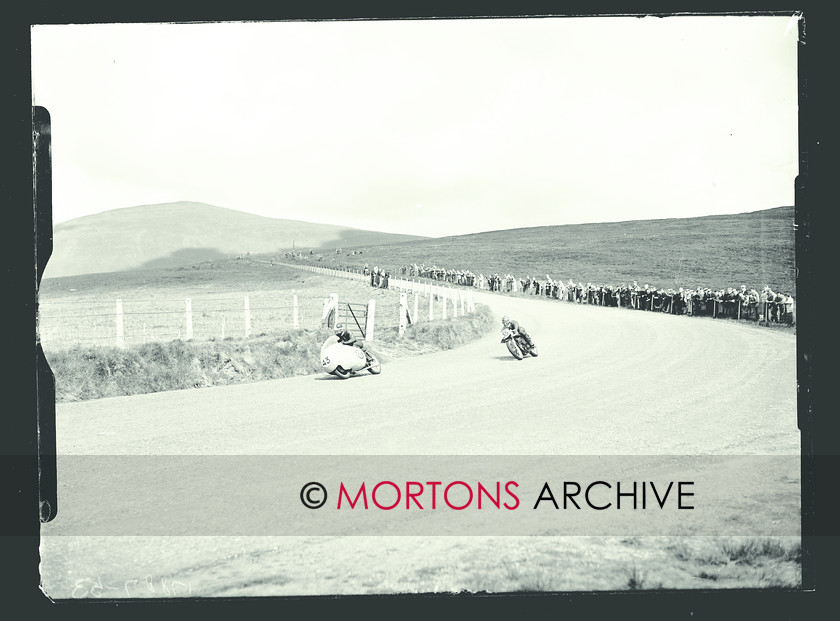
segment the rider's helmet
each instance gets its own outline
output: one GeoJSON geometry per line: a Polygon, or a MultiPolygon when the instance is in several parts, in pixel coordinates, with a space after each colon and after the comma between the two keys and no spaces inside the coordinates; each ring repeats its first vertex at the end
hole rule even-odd
{"type": "Polygon", "coordinates": [[[502,321],[503,325],[507,325],[510,321],[510,317],[506,315],[502,317],[502,321]]]}
{"type": "Polygon", "coordinates": [[[336,324],[334,328],[334,332],[337,336],[341,335],[344,331],[345,328],[344,328],[343,324],[336,324]]]}

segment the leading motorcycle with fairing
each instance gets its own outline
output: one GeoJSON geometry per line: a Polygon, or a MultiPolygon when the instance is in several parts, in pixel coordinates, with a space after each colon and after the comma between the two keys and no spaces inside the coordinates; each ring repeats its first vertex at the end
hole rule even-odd
{"type": "Polygon", "coordinates": [[[501,334],[502,338],[500,341],[506,345],[509,351],[516,359],[521,360],[530,355],[534,357],[538,357],[538,351],[536,345],[529,346],[525,338],[516,331],[508,328],[504,328],[501,334]]]}
{"type": "Polygon", "coordinates": [[[358,347],[347,345],[340,343],[337,336],[332,335],[324,343],[321,348],[321,363],[324,371],[341,379],[346,379],[353,375],[367,371],[375,375],[381,373],[381,364],[373,354],[358,347]]]}

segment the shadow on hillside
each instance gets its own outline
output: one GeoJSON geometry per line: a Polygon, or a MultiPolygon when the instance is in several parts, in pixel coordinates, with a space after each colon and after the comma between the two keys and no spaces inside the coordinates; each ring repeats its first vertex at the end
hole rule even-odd
{"type": "Polygon", "coordinates": [[[157,258],[146,262],[133,269],[143,270],[187,266],[198,263],[216,260],[225,260],[229,258],[229,255],[225,254],[214,248],[186,248],[175,251],[166,256],[157,258]]]}
{"type": "MultiPolygon", "coordinates": [[[[316,252],[328,254],[342,248],[342,253],[367,246],[380,246],[415,241],[422,241],[430,238],[420,236],[361,230],[342,230],[338,237],[324,241],[319,246],[311,248],[316,252]]],[[[302,250],[309,250],[309,248],[298,248],[302,250]]]]}

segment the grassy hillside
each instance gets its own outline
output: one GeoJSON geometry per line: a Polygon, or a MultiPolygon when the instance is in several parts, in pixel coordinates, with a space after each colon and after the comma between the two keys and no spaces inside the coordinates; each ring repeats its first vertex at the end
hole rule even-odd
{"type": "Polygon", "coordinates": [[[349,246],[360,247],[420,239],[420,237],[368,231],[346,227],[264,217],[200,203],[181,202],[117,209],[60,223],[54,227],[54,252],[46,267],[45,277],[57,277],[92,273],[179,266],[251,253],[272,253],[291,248],[321,249],[328,251],[349,246]]]}
{"type": "Polygon", "coordinates": [[[362,263],[355,257],[342,256],[344,265],[361,265],[365,262],[399,273],[399,266],[415,263],[455,269],[468,269],[477,274],[510,273],[518,277],[531,276],[544,279],[547,274],[556,279],[618,285],[634,281],[659,287],[692,288],[701,285],[713,288],[747,286],[759,289],[768,284],[776,291],[795,293],[793,207],[782,207],[750,213],[704,217],[556,226],[503,230],[468,235],[415,241],[366,249],[362,263]]]}

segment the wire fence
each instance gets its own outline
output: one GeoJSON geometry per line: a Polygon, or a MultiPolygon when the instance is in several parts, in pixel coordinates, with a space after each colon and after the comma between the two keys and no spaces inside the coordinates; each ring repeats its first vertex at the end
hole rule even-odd
{"type": "Polygon", "coordinates": [[[100,303],[61,301],[41,305],[39,309],[39,332],[42,344],[50,348],[65,348],[80,344],[111,346],[194,338],[217,339],[254,336],[274,331],[300,328],[317,330],[321,325],[325,299],[321,296],[271,295],[244,295],[213,297],[196,297],[159,300],[127,299],[104,301],[100,303]]]}
{"type": "MultiPolygon", "coordinates": [[[[243,338],[292,329],[320,329],[336,322],[336,315],[329,312],[334,308],[347,309],[346,301],[339,307],[333,306],[338,294],[318,295],[301,295],[285,293],[265,294],[221,294],[217,293],[180,298],[156,299],[120,299],[97,302],[75,301],[50,301],[39,306],[38,329],[41,342],[46,349],[64,349],[78,345],[125,346],[173,340],[243,338]]],[[[394,313],[385,308],[376,313],[377,328],[398,327],[403,332],[406,323],[455,317],[475,310],[471,293],[451,287],[401,279],[393,279],[382,288],[397,290],[404,294],[394,305],[394,313]]],[[[277,265],[285,265],[329,276],[367,282],[370,277],[361,272],[273,262],[277,265]]]]}

